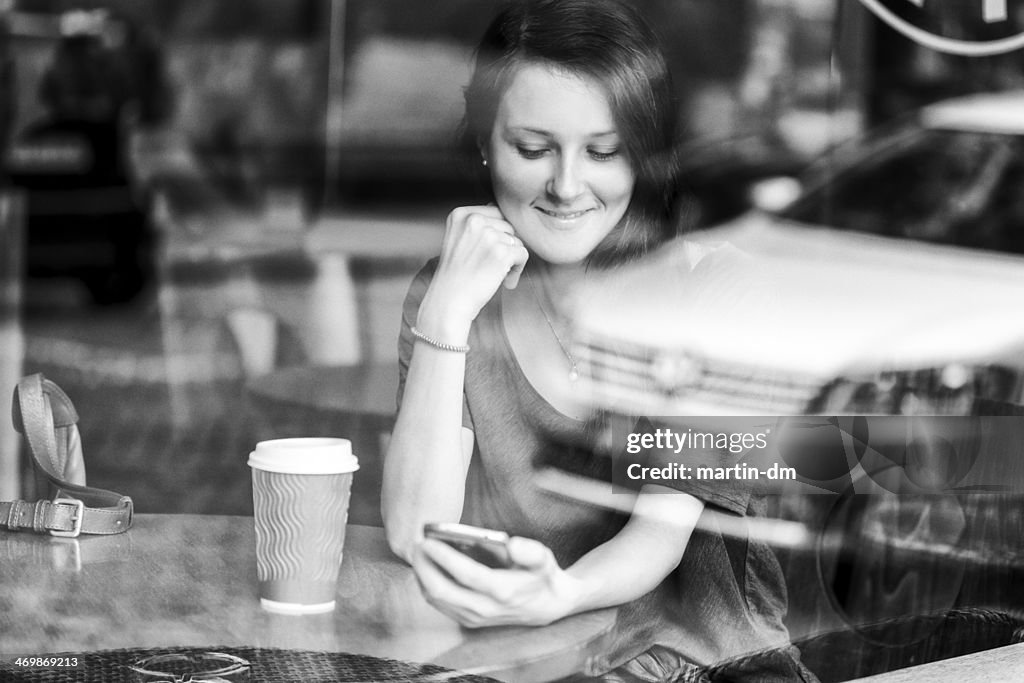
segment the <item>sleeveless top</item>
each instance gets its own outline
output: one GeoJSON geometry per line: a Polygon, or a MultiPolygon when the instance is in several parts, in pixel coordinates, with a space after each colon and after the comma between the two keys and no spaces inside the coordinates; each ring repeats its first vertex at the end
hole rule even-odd
{"type": "MultiPolygon", "coordinates": [[[[627,520],[623,514],[571,500],[540,488],[535,481],[537,463],[556,464],[561,458],[592,465],[595,478],[611,476],[600,462],[587,463],[595,441],[593,425],[565,415],[548,403],[529,382],[513,353],[502,321],[500,295],[496,295],[481,311],[471,328],[464,383],[463,426],[475,432],[474,447],[466,482],[462,522],[535,539],[549,547],[563,568],[616,534],[627,520]]],[[[608,670],[658,644],[679,653],[688,661],[706,666],[767,648],[786,648],[790,640],[782,621],[788,601],[779,563],[768,546],[697,528],[692,535],[680,565],[655,591],[621,609],[616,641],[595,667],[608,670]]],[[[736,483],[690,481],[668,484],[700,498],[707,507],[737,515],[764,515],[764,499],[736,483]]],[[[405,301],[399,344],[400,376],[398,395],[399,407],[415,340],[410,330],[438,262],[435,257],[415,277],[405,301]]],[[[704,464],[721,464],[722,453],[714,452],[704,464]]],[[[757,680],[772,680],[762,672],[757,680]]]]}

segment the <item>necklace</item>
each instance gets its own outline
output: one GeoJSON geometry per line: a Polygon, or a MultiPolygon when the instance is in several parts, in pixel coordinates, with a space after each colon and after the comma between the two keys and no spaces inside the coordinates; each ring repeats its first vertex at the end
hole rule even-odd
{"type": "Polygon", "coordinates": [[[574,383],[579,377],[579,373],[576,361],[561,338],[542,304],[538,291],[528,271],[526,277],[530,284],[531,290],[538,308],[542,314],[556,342],[570,364],[569,380],[574,383]]]}

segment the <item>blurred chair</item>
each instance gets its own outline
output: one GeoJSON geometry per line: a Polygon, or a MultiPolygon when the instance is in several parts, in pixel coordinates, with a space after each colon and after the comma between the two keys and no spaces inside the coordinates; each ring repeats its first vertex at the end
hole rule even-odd
{"type": "Polygon", "coordinates": [[[233,393],[244,385],[246,429],[252,429],[251,441],[291,436],[337,436],[350,439],[361,466],[354,480],[350,519],[357,523],[380,525],[379,504],[383,454],[394,420],[397,383],[397,343],[405,294],[416,272],[439,247],[443,222],[425,218],[327,215],[310,224],[291,198],[269,197],[266,206],[246,209],[203,194],[202,169],[183,159],[159,168],[153,222],[162,238],[158,261],[159,301],[174,425],[190,429],[215,411],[234,410],[235,406],[209,406],[211,392],[196,390],[201,382],[228,381],[233,393]]]}
{"type": "Polygon", "coordinates": [[[280,366],[306,362],[311,356],[309,345],[302,342],[316,312],[310,310],[311,292],[316,285],[318,271],[315,263],[301,251],[246,257],[167,260],[160,267],[159,304],[174,424],[183,427],[204,416],[206,407],[193,404],[189,385],[221,381],[239,381],[268,373],[280,366]]]}
{"type": "Polygon", "coordinates": [[[0,188],[0,396],[4,397],[0,414],[0,500],[13,500],[19,498],[21,470],[20,442],[11,422],[10,400],[15,386],[23,371],[24,339],[21,323],[21,307],[23,279],[22,262],[24,243],[24,197],[22,193],[11,188],[0,188]]]}
{"type": "Polygon", "coordinates": [[[186,425],[194,412],[178,386],[203,377],[253,378],[289,364],[304,363],[335,366],[365,363],[397,363],[397,344],[403,298],[416,272],[435,250],[440,237],[430,220],[329,217],[312,224],[288,209],[291,204],[244,209],[227,203],[203,200],[198,208],[173,204],[188,198],[159,190],[153,204],[153,222],[161,236],[158,263],[159,302],[168,356],[168,375],[177,424],[186,425]],[[227,349],[235,355],[233,360],[224,357],[227,349]]]}
{"type": "Polygon", "coordinates": [[[170,159],[166,162],[140,163],[154,198],[151,218],[161,238],[158,256],[158,294],[174,423],[182,427],[203,414],[203,407],[192,405],[187,385],[209,380],[238,380],[263,374],[283,364],[310,361],[330,363],[358,363],[361,357],[358,306],[347,257],[327,250],[308,252],[304,243],[305,223],[272,207],[241,207],[210,191],[203,168],[190,154],[140,153],[140,159],[170,159]]]}

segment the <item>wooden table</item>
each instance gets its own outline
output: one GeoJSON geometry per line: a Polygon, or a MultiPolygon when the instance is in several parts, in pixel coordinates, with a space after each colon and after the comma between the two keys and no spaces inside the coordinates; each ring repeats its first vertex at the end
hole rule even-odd
{"type": "Polygon", "coordinates": [[[424,602],[412,571],[388,551],[381,529],[349,525],[334,613],[299,617],[278,615],[261,610],[258,601],[253,520],[248,517],[175,515],[138,515],[132,530],[119,536],[60,539],[35,534],[0,532],[0,649],[5,653],[36,654],[71,653],[111,649],[223,645],[347,652],[431,664],[507,679],[548,681],[582,669],[590,656],[600,652],[602,641],[612,633],[617,611],[609,609],[578,615],[543,628],[463,629],[424,602]]]}

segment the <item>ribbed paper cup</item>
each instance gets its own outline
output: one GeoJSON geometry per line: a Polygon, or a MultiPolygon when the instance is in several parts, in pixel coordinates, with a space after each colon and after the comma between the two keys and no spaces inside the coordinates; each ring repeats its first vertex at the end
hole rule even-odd
{"type": "Polygon", "coordinates": [[[327,612],[334,610],[338,576],[342,558],[353,473],[358,469],[358,459],[352,454],[349,440],[333,438],[293,438],[259,442],[247,461],[252,469],[257,565],[261,605],[265,610],[288,614],[307,614],[327,612]]]}

